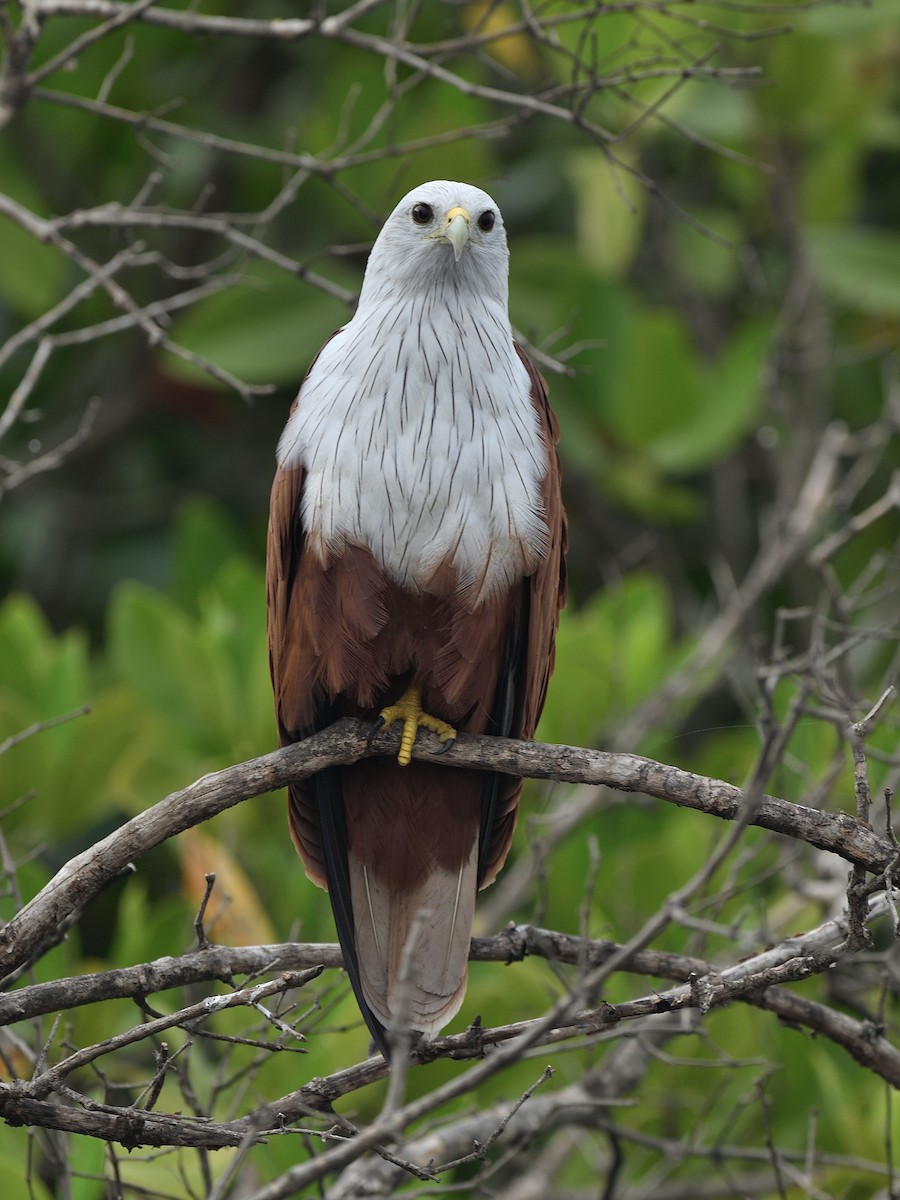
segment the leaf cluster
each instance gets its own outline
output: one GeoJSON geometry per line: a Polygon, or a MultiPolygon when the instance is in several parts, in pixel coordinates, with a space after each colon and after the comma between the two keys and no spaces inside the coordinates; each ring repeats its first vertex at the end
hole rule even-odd
{"type": "MultiPolygon", "coordinates": [[[[868,7],[699,4],[356,3],[293,9],[220,3],[213,14],[146,3],[46,1],[0,7],[0,387],[9,399],[0,428],[0,770],[5,919],[80,851],[191,780],[270,750],[274,740],[265,652],[261,552],[274,445],[299,379],[321,342],[351,309],[369,243],[398,196],[418,179],[445,176],[475,180],[496,195],[511,234],[513,322],[546,373],[562,429],[574,599],[559,632],[556,671],[539,735],[545,740],[641,753],[696,773],[835,815],[846,810],[884,831],[898,772],[896,711],[886,700],[863,733],[857,725],[897,676],[897,322],[900,311],[896,0],[868,7]]],[[[889,1187],[898,1122],[888,1087],[802,1014],[807,1003],[896,1043],[897,966],[889,902],[830,967],[790,984],[794,1021],[743,1001],[603,1025],[529,1051],[429,1110],[427,1100],[463,1077],[451,1053],[409,1072],[406,1099],[424,1106],[409,1127],[379,1125],[385,1090],[365,1065],[366,1033],[337,971],[197,1021],[193,1005],[256,977],[183,982],[142,999],[98,1002],[0,1029],[6,1084],[117,1036],[115,1050],[79,1067],[51,1108],[85,1116],[104,1103],[208,1125],[256,1115],[281,1097],[292,1120],[263,1147],[126,1152],[82,1133],[0,1127],[0,1178],[10,1197],[263,1194],[375,1128],[381,1153],[327,1172],[335,1197],[435,1190],[516,1197],[530,1176],[560,1197],[869,1196],[889,1187]],[[169,1029],[131,1042],[132,1027],[185,1011],[169,1029]],[[321,1076],[332,1103],[304,1110],[321,1076]]],[[[733,835],[709,816],[606,787],[531,784],[509,868],[480,902],[480,933],[496,934],[511,920],[619,944],[645,937],[652,951],[724,969],[833,919],[847,904],[847,864],[835,855],[749,825],[733,835]]],[[[201,933],[222,946],[333,938],[327,900],[301,877],[276,796],[251,801],[154,849],[85,909],[63,915],[59,944],[30,965],[13,989],[183,954],[201,933]]],[[[475,962],[459,1031],[478,1016],[491,1029],[542,1016],[583,987],[586,965],[531,957],[520,963],[475,962]]],[[[655,979],[616,969],[584,1001],[592,1011],[670,988],[663,968],[655,979]]],[[[863,872],[850,899],[859,917],[870,892],[893,884],[863,872]]]]}

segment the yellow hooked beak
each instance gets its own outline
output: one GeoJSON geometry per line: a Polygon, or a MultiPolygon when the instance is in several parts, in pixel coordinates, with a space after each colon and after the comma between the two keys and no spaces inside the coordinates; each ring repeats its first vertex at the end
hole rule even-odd
{"type": "Polygon", "coordinates": [[[453,249],[455,260],[458,262],[464,249],[468,243],[470,232],[470,217],[468,212],[460,206],[455,206],[447,213],[447,224],[438,236],[450,243],[453,249]]]}

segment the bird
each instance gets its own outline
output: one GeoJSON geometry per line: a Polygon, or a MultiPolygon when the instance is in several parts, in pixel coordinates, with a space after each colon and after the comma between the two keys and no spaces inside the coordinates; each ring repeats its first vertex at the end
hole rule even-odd
{"type": "Polygon", "coordinates": [[[328,768],[289,788],[290,833],[310,879],[328,891],[347,974],[374,1043],[388,1061],[399,1036],[432,1039],[456,1015],[464,1000],[476,893],[495,879],[510,848],[523,781],[491,770],[449,769],[437,758],[411,757],[419,728],[431,729],[450,755],[457,732],[531,739],[545,700],[559,618],[566,596],[566,522],[560,487],[559,432],[542,376],[513,336],[508,310],[508,245],[500,209],[487,193],[471,184],[437,179],[417,186],[398,203],[373,243],[354,313],[312,360],[278,444],[267,535],[267,618],[269,657],[280,745],[292,744],[349,715],[367,721],[372,732],[398,722],[403,726],[399,756],[370,755],[351,765],[328,768]]]}

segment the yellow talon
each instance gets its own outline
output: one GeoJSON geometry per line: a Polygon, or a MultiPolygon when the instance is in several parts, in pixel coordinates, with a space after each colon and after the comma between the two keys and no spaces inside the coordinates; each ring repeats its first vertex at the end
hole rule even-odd
{"type": "Polygon", "coordinates": [[[378,718],[378,728],[388,728],[398,720],[403,720],[403,729],[400,749],[397,762],[403,767],[410,763],[412,750],[419,726],[423,727],[435,732],[442,742],[447,743],[457,738],[456,730],[446,722],[423,711],[421,705],[421,692],[418,686],[411,684],[399,699],[393,704],[383,709],[378,718]]]}

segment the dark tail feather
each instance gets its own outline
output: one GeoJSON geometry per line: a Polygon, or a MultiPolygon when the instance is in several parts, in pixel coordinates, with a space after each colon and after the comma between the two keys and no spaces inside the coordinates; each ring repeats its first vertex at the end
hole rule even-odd
{"type": "MultiPolygon", "coordinates": [[[[528,627],[528,608],[527,594],[521,605],[516,607],[506,635],[489,722],[485,732],[494,736],[506,737],[513,736],[513,727],[521,721],[522,681],[518,676],[523,659],[522,642],[528,627]]],[[[497,772],[484,772],[479,843],[478,887],[483,885],[488,868],[492,862],[496,864],[498,843],[510,838],[509,820],[504,818],[500,810],[505,807],[509,795],[520,787],[520,781],[497,772]]]]}
{"type": "Polygon", "coordinates": [[[311,782],[314,795],[329,894],[346,971],[362,1014],[376,1046],[388,1063],[392,1053],[387,1031],[368,1006],[364,997],[360,976],[355,940],[355,931],[347,857],[347,836],[344,803],[341,782],[341,768],[327,768],[314,776],[311,782]]]}

